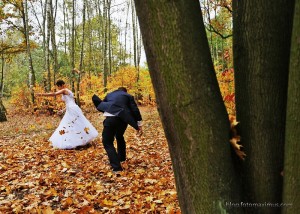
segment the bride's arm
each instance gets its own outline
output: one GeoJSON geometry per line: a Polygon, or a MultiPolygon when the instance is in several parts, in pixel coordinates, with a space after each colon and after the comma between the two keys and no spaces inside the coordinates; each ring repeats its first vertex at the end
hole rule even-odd
{"type": "Polygon", "coordinates": [[[62,94],[66,94],[64,95],[68,94],[68,93],[66,89],[62,89],[56,92],[42,93],[37,93],[34,95],[39,96],[54,96],[62,94]]]}

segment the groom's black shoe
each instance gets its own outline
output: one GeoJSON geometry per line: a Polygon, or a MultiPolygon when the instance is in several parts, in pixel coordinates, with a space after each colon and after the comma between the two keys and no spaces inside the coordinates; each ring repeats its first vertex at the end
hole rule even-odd
{"type": "Polygon", "coordinates": [[[113,174],[114,174],[118,177],[122,176],[121,175],[121,171],[122,173],[123,169],[119,170],[113,170],[113,174]]]}
{"type": "Polygon", "coordinates": [[[98,96],[94,94],[92,97],[93,104],[94,104],[97,109],[98,106],[102,101],[98,96]]]}

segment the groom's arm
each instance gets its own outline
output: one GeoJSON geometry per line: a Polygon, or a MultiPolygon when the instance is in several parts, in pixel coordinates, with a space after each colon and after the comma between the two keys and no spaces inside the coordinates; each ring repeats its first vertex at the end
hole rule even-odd
{"type": "Polygon", "coordinates": [[[97,108],[98,106],[102,101],[98,96],[94,94],[92,97],[92,100],[95,107],[97,108]]]}

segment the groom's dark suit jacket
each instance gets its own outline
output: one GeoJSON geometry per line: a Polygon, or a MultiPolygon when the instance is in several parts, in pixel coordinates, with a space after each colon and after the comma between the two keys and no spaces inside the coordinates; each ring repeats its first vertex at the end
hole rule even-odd
{"type": "Polygon", "coordinates": [[[135,101],[134,100],[133,96],[121,90],[115,90],[107,95],[102,102],[101,99],[95,95],[93,95],[92,99],[97,109],[98,110],[102,112],[107,112],[121,118],[123,121],[130,125],[137,130],[139,129],[138,126],[137,121],[141,121],[142,119],[140,112],[135,101]]]}

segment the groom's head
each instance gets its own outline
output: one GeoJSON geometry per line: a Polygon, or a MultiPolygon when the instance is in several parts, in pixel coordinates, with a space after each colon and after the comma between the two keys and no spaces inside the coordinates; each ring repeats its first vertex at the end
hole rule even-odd
{"type": "Polygon", "coordinates": [[[117,89],[125,92],[127,92],[127,89],[124,87],[120,87],[117,89]]]}

